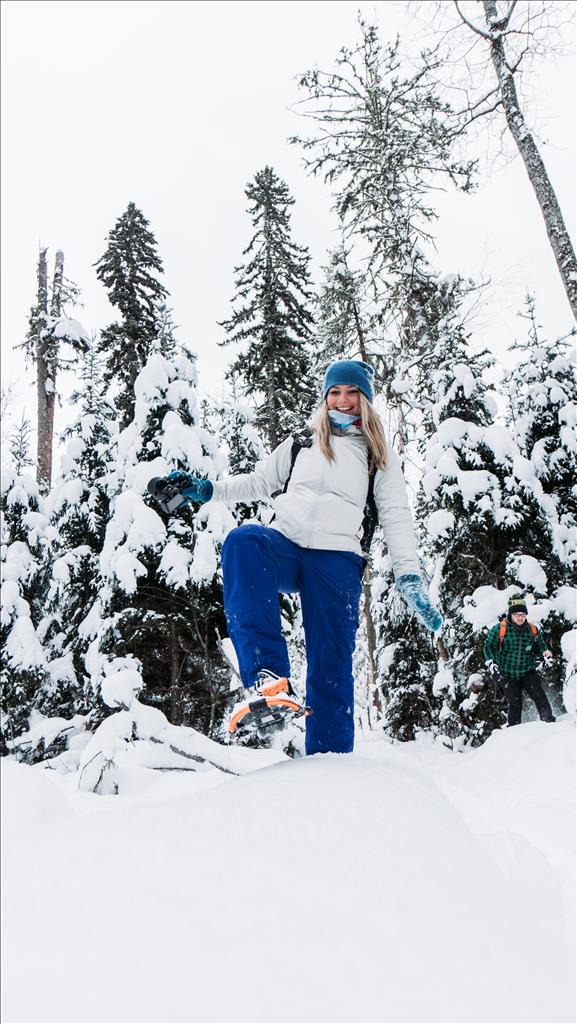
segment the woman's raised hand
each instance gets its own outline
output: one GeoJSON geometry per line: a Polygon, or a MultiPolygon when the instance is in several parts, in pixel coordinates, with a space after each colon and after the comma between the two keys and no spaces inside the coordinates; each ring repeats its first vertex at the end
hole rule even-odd
{"type": "Polygon", "coordinates": [[[205,503],[211,499],[213,491],[213,484],[208,480],[204,479],[179,471],[174,471],[167,476],[168,481],[175,483],[184,497],[190,502],[205,503]]]}
{"type": "Polygon", "coordinates": [[[161,478],[156,477],[148,482],[148,492],[153,496],[165,513],[171,514],[188,504],[194,502],[202,504],[210,500],[213,492],[213,485],[209,480],[203,479],[181,471],[174,471],[166,477],[161,478]]]}

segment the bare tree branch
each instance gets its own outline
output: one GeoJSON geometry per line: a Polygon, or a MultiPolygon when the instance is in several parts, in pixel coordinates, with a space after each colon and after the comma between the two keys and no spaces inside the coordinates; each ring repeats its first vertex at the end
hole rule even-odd
{"type": "Polygon", "coordinates": [[[470,29],[478,35],[491,42],[494,38],[492,33],[476,26],[468,19],[460,9],[458,0],[452,0],[462,22],[470,29]]]}

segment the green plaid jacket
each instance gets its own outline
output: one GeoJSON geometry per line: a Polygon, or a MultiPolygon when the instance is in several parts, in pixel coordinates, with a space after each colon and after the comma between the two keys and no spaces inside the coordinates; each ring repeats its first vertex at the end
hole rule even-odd
{"type": "Polygon", "coordinates": [[[520,627],[509,621],[501,648],[499,650],[499,623],[492,627],[487,635],[484,647],[484,661],[494,660],[503,675],[514,678],[520,678],[535,667],[536,662],[548,648],[540,631],[533,637],[528,621],[520,627]]]}

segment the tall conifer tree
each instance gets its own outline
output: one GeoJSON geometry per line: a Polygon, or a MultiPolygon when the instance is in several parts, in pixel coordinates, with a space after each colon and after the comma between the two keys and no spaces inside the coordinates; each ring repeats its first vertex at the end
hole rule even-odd
{"type": "Polygon", "coordinates": [[[91,641],[97,634],[100,621],[100,596],[99,561],[110,511],[109,489],[111,485],[108,475],[111,470],[118,430],[115,407],[108,399],[100,362],[94,342],[89,346],[81,366],[78,389],[71,395],[70,403],[78,409],[78,418],[65,429],[64,437],[67,443],[61,459],[61,474],[50,493],[49,504],[54,534],[52,545],[53,562],[49,578],[46,617],[52,657],[62,660],[70,659],[75,686],[60,688],[44,711],[66,715],[91,711],[100,704],[99,697],[90,687],[90,675],[85,664],[85,655],[91,641]]]}
{"type": "Polygon", "coordinates": [[[247,343],[233,361],[228,372],[229,379],[237,383],[242,394],[250,398],[256,407],[256,425],[271,448],[276,447],[292,428],[300,426],[309,413],[316,391],[311,375],[309,344],[313,321],[309,271],[310,257],[305,247],[298,246],[290,237],[290,208],[294,203],[288,188],[271,167],[265,166],[248,186],[245,193],[251,204],[249,211],[255,232],[243,255],[249,257],[248,262],[234,269],[236,293],[232,301],[234,312],[222,325],[228,337],[221,344],[247,343]]]}
{"type": "Polygon", "coordinates": [[[158,254],[156,240],[149,228],[149,222],[132,201],[108,235],[108,247],[96,264],[98,277],[107,289],[111,304],[120,312],[121,321],[111,325],[101,332],[99,349],[106,357],[105,381],[119,385],[117,404],[122,416],[122,426],[126,426],[134,413],[134,384],[148,357],[157,334],[158,307],[168,293],[158,276],[163,272],[163,264],[158,254]]]}

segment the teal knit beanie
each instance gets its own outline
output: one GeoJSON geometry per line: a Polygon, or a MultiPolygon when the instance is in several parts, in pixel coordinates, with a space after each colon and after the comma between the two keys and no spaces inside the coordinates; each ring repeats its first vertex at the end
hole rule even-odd
{"type": "Polygon", "coordinates": [[[371,403],[374,399],[374,370],[369,364],[359,360],[340,360],[331,364],[325,372],[323,386],[323,398],[325,398],[330,388],[339,385],[347,385],[357,387],[371,403]]]}

